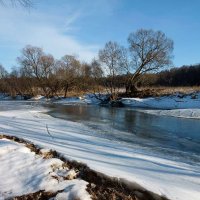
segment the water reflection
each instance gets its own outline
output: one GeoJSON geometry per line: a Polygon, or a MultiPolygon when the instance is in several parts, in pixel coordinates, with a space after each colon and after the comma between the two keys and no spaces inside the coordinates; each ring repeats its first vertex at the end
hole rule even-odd
{"type": "Polygon", "coordinates": [[[45,107],[50,108],[49,114],[55,117],[65,119],[82,123],[94,130],[93,134],[97,134],[98,137],[102,137],[111,140],[113,140],[119,143],[123,143],[127,146],[137,149],[138,147],[149,152],[156,153],[154,152],[176,159],[182,159],[190,161],[200,162],[200,120],[186,119],[171,117],[150,115],[145,113],[140,110],[135,110],[128,108],[114,108],[86,105],[67,105],[63,106],[61,105],[43,104],[25,101],[16,102],[10,101],[12,102],[0,102],[0,110],[12,110],[38,107],[36,108],[45,107]]]}
{"type": "Polygon", "coordinates": [[[110,139],[128,143],[130,145],[139,144],[154,149],[165,148],[173,151],[173,149],[184,152],[191,152],[196,154],[200,154],[200,125],[199,120],[193,120],[161,116],[150,115],[142,112],[138,110],[134,110],[129,108],[117,108],[103,107],[87,105],[70,105],[64,106],[54,105],[50,113],[52,116],[66,119],[83,123],[88,126],[95,129],[102,136],[110,139]]]}

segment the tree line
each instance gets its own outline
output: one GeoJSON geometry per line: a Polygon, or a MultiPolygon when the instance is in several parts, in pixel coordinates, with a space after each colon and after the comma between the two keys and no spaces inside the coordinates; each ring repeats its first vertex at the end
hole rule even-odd
{"type": "Polygon", "coordinates": [[[48,98],[54,96],[58,96],[62,94],[66,97],[70,90],[81,91],[87,91],[90,87],[92,79],[93,69],[95,70],[95,67],[91,69],[91,65],[85,63],[81,63],[76,57],[71,55],[67,55],[63,56],[60,60],[56,60],[52,55],[44,53],[44,52],[40,47],[26,46],[22,51],[22,55],[16,59],[21,66],[12,68],[11,72],[9,74],[1,64],[0,67],[0,91],[9,94],[13,96],[19,95],[26,96],[34,96],[38,94],[44,95],[48,98]]]}
{"type": "Polygon", "coordinates": [[[17,94],[24,95],[29,95],[42,94],[47,97],[56,96],[62,94],[66,97],[69,91],[94,91],[94,93],[102,92],[106,92],[110,93],[112,99],[116,99],[123,88],[127,95],[133,93],[137,90],[138,83],[145,74],[158,71],[165,67],[169,67],[172,63],[173,41],[166,36],[163,32],[143,29],[139,29],[128,36],[128,43],[127,48],[115,42],[111,41],[107,42],[103,48],[99,50],[98,58],[94,59],[89,63],[82,62],[76,57],[72,55],[65,55],[60,60],[56,59],[51,55],[44,52],[41,48],[28,45],[22,49],[21,54],[17,59],[18,67],[13,68],[9,74],[2,65],[0,68],[0,91],[8,93],[13,96],[17,94]]]}
{"type": "Polygon", "coordinates": [[[140,86],[165,86],[169,87],[186,86],[200,86],[200,64],[195,64],[197,65],[192,65],[184,66],[176,68],[170,68],[172,69],[162,71],[158,73],[153,73],[144,75],[140,80],[138,84],[140,86]]]}

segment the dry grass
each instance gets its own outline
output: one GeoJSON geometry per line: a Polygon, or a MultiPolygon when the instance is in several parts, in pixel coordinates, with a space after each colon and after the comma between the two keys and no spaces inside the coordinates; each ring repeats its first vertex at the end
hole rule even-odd
{"type": "Polygon", "coordinates": [[[200,86],[195,86],[191,87],[145,87],[138,89],[142,91],[148,90],[152,91],[152,95],[162,96],[165,95],[169,95],[178,93],[185,94],[189,94],[197,92],[200,92],[200,86]]]}
{"type": "MultiPolygon", "coordinates": [[[[138,97],[142,98],[149,97],[157,97],[164,96],[173,95],[177,93],[184,94],[189,94],[197,92],[200,92],[200,86],[193,86],[191,87],[140,87],[136,93],[129,96],[128,97],[138,97]]],[[[67,96],[69,97],[74,96],[78,97],[81,96],[82,96],[87,93],[93,93],[95,92],[91,90],[86,92],[84,91],[70,91],[67,96]]],[[[125,90],[126,89],[123,88],[119,89],[120,94],[121,92],[120,96],[125,97],[127,97],[125,94],[125,90]]],[[[106,91],[105,88],[101,88],[101,91],[104,92],[106,91]]]]}
{"type": "Polygon", "coordinates": [[[195,86],[197,87],[140,87],[136,92],[132,94],[128,94],[128,95],[124,92],[119,95],[121,97],[136,97],[143,98],[152,97],[156,97],[165,96],[174,95],[178,93],[180,95],[195,94],[196,92],[200,92],[200,86],[195,86]]]}
{"type": "Polygon", "coordinates": [[[9,200],[13,199],[11,200],[48,200],[54,197],[59,193],[63,191],[53,192],[46,192],[43,190],[33,193],[28,194],[20,196],[19,196],[9,199],[9,200]]]}

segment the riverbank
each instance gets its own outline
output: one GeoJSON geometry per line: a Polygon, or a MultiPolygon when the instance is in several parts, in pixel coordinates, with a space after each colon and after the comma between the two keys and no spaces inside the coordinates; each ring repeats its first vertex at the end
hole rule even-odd
{"type": "Polygon", "coordinates": [[[86,190],[88,182],[78,179],[77,174],[78,173],[75,168],[71,168],[64,162],[55,156],[53,156],[53,152],[46,149],[39,149],[33,144],[22,139],[15,137],[3,135],[0,135],[0,170],[1,174],[0,187],[0,199],[13,199],[17,200],[34,199],[48,199],[52,198],[59,199],[65,198],[66,199],[74,199],[91,200],[90,196],[86,190]]]}
{"type": "Polygon", "coordinates": [[[200,119],[200,93],[198,92],[199,93],[183,94],[178,94],[167,96],[158,97],[142,98],[124,98],[121,100],[124,105],[127,106],[134,108],[142,108],[141,111],[149,114],[176,117],[192,119],[200,119]]]}
{"type": "MultiPolygon", "coordinates": [[[[139,109],[143,112],[150,114],[176,117],[187,118],[196,119],[200,119],[200,93],[196,91],[196,93],[185,94],[181,94],[179,93],[171,95],[158,97],[140,98],[122,98],[118,100],[118,104],[120,103],[121,106],[124,106],[139,109]]],[[[96,105],[101,104],[101,101],[98,99],[93,94],[89,94],[80,98],[76,97],[67,98],[59,100],[59,99],[54,101],[53,103],[58,104],[64,105],[77,104],[94,104],[96,105]]],[[[107,96],[103,96],[100,98],[104,98],[107,96]]]]}
{"type": "MultiPolygon", "coordinates": [[[[189,93],[177,93],[169,95],[156,97],[140,98],[122,98],[117,101],[117,103],[114,103],[114,106],[119,106],[117,105],[133,108],[149,114],[175,117],[193,119],[200,119],[200,92],[193,92],[189,93]]],[[[33,101],[47,103],[47,102],[55,104],[64,105],[86,104],[99,105],[103,103],[100,99],[104,100],[108,98],[108,95],[100,94],[95,95],[93,94],[87,94],[80,97],[69,97],[65,98],[61,97],[55,97],[48,99],[43,96],[39,95],[32,98],[28,100],[29,102],[33,101]]],[[[10,96],[0,94],[0,100],[4,101],[13,100],[10,96]]],[[[106,102],[102,105],[106,106],[113,106],[113,103],[106,102]]],[[[15,100],[23,100],[22,96],[17,96],[15,100]]]]}
{"type": "MultiPolygon", "coordinates": [[[[45,110],[39,109],[38,110],[30,105],[20,108],[20,110],[0,111],[0,130],[7,135],[13,135],[13,131],[17,136],[33,142],[43,148],[52,149],[62,153],[63,156],[71,160],[74,160],[85,163],[92,169],[112,177],[116,177],[125,179],[131,182],[135,182],[148,190],[173,200],[189,200],[187,199],[199,200],[199,175],[200,169],[198,163],[192,165],[182,162],[175,161],[157,156],[153,156],[137,149],[127,147],[122,144],[118,143],[98,137],[95,132],[82,124],[54,118],[40,112],[45,112],[45,110]]],[[[17,106],[12,103],[13,108],[17,106]]]]}
{"type": "Polygon", "coordinates": [[[1,157],[0,159],[1,163],[0,170],[4,172],[3,181],[1,178],[1,189],[0,187],[1,194],[0,198],[15,198],[15,200],[21,199],[32,198],[38,199],[42,197],[48,199],[52,198],[59,199],[63,199],[98,200],[103,199],[112,200],[116,199],[133,200],[167,200],[167,198],[159,196],[146,190],[140,186],[134,183],[132,183],[116,178],[109,177],[101,173],[92,170],[84,164],[68,160],[57,152],[52,150],[42,149],[34,144],[14,136],[0,135],[0,145],[1,157]],[[17,182],[21,187],[16,187],[12,185],[7,186],[7,182],[17,182]],[[12,162],[12,168],[8,170],[9,167],[12,162]],[[40,181],[39,185],[33,184],[40,181]],[[23,176],[22,179],[19,177],[23,176]]]}

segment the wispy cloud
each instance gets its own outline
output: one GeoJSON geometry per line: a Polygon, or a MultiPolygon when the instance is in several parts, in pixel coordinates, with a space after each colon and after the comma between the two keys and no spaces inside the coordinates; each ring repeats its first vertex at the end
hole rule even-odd
{"type": "MultiPolygon", "coordinates": [[[[75,37],[70,34],[72,30],[78,30],[78,27],[75,27],[74,24],[81,16],[81,11],[74,12],[65,16],[61,16],[42,13],[36,10],[34,10],[29,13],[24,11],[8,8],[4,8],[0,7],[0,25],[1,23],[0,32],[0,52],[4,51],[5,45],[7,50],[11,51],[11,55],[13,56],[13,51],[15,51],[14,56],[15,54],[19,55],[19,49],[22,49],[25,45],[30,44],[36,46],[42,47],[46,52],[53,54],[56,58],[60,58],[62,56],[66,54],[74,54],[79,55],[80,60],[89,61],[96,55],[96,53],[98,50],[99,46],[95,44],[88,44],[81,41],[75,37]],[[15,50],[18,49],[18,52],[15,50]]],[[[15,58],[8,57],[9,60],[12,59],[14,64],[15,58]]]]}
{"type": "Polygon", "coordinates": [[[76,22],[81,16],[81,11],[76,11],[76,12],[66,17],[65,24],[66,29],[68,29],[72,28],[74,22],[76,22]]]}

